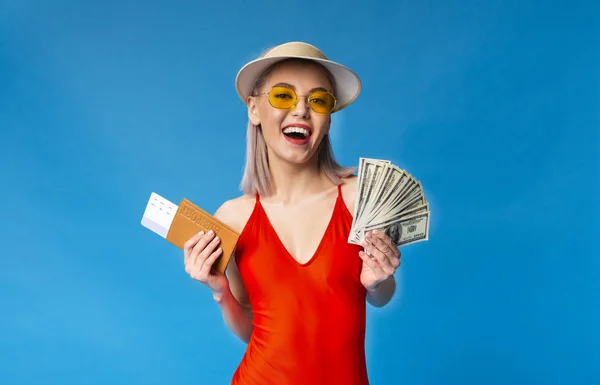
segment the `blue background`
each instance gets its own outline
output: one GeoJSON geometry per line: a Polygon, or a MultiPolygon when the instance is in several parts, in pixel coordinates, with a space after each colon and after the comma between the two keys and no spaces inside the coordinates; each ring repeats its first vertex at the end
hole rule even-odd
{"type": "Polygon", "coordinates": [[[316,44],[332,59],[350,66],[361,76],[365,89],[355,104],[334,116],[333,139],[337,158],[346,165],[355,165],[361,156],[389,159],[421,179],[432,207],[431,240],[404,248],[399,293],[385,309],[368,308],[367,354],[372,384],[591,384],[600,382],[600,260],[599,256],[600,94],[600,7],[596,1],[404,1],[395,3],[287,2],[77,1],[1,1],[0,6],[0,190],[2,217],[0,231],[0,383],[4,384],[227,384],[246,347],[225,326],[207,288],[186,276],[180,251],[139,224],[151,190],[176,202],[185,196],[212,213],[222,201],[237,196],[244,158],[246,112],[232,84],[239,68],[267,47],[295,39],[316,44]]]}

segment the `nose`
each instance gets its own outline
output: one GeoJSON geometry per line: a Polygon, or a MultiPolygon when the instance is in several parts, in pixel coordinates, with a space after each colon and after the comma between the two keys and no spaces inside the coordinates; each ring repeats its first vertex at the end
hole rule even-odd
{"type": "Polygon", "coordinates": [[[292,111],[293,116],[298,117],[308,118],[309,114],[309,108],[308,101],[306,97],[300,97],[298,101],[292,111]]]}

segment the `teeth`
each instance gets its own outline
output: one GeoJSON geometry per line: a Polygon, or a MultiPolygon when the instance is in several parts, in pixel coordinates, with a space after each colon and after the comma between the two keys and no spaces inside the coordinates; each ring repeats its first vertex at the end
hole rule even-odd
{"type": "Polygon", "coordinates": [[[283,134],[298,133],[303,134],[306,138],[309,134],[309,132],[307,129],[298,127],[288,127],[283,130],[283,134]]]}

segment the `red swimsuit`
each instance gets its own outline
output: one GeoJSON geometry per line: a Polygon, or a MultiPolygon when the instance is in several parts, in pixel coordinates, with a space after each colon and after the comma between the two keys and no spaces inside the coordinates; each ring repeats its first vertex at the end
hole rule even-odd
{"type": "Polygon", "coordinates": [[[294,259],[285,248],[272,227],[257,195],[255,207],[238,240],[235,257],[254,313],[253,332],[244,356],[232,379],[232,385],[285,385],[289,384],[318,385],[322,384],[367,385],[368,381],[364,348],[366,307],[366,291],[359,279],[362,263],[358,253],[361,247],[346,242],[353,219],[341,196],[341,187],[338,185],[338,194],[333,213],[326,231],[315,253],[307,263],[301,264],[294,259]]]}

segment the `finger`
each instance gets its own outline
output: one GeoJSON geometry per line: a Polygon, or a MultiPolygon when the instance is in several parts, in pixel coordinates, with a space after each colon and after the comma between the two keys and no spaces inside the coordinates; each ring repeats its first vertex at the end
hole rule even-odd
{"type": "Polygon", "coordinates": [[[381,252],[388,253],[390,250],[389,244],[385,243],[379,236],[375,235],[380,233],[368,232],[366,235],[366,239],[374,246],[378,248],[381,252]]]}
{"type": "Polygon", "coordinates": [[[400,252],[397,246],[392,242],[391,238],[384,233],[375,229],[372,234],[368,234],[368,239],[380,250],[385,253],[388,259],[390,264],[395,270],[399,265],[400,252]]]}
{"type": "Polygon", "coordinates": [[[204,235],[202,237],[192,249],[192,254],[190,260],[192,264],[199,264],[201,255],[204,250],[210,243],[214,239],[215,235],[214,231],[210,230],[204,235]]]}
{"type": "Polygon", "coordinates": [[[399,252],[398,248],[394,243],[390,237],[383,232],[378,230],[374,230],[371,234],[371,238],[373,238],[376,243],[377,247],[385,253],[387,254],[389,250],[389,252],[393,255],[397,257],[399,256],[399,252]]]}
{"type": "Polygon", "coordinates": [[[386,244],[395,255],[397,256],[399,251],[397,246],[391,238],[391,237],[386,234],[386,233],[379,230],[375,230],[374,232],[374,236],[375,236],[386,244]]]}
{"type": "MultiPolygon", "coordinates": [[[[203,267],[207,262],[207,260],[212,254],[218,246],[220,242],[220,238],[216,235],[213,240],[203,249],[198,258],[196,264],[197,265],[199,269],[203,269],[203,267]]],[[[208,270],[210,270],[210,266],[209,265],[208,270]]]]}
{"type": "Polygon", "coordinates": [[[222,248],[220,247],[212,253],[210,255],[206,260],[202,267],[201,268],[202,273],[208,275],[216,260],[222,253],[222,248]]]}
{"type": "Polygon", "coordinates": [[[364,244],[365,249],[375,258],[381,267],[382,270],[388,274],[393,274],[394,270],[392,265],[388,256],[378,248],[367,241],[365,241],[364,244]]]}
{"type": "Polygon", "coordinates": [[[204,231],[201,231],[193,236],[184,243],[183,252],[184,250],[184,262],[187,264],[190,258],[192,251],[193,248],[201,238],[204,234],[204,231]]]}
{"type": "Polygon", "coordinates": [[[377,273],[381,272],[381,268],[377,262],[377,261],[367,255],[367,253],[361,250],[359,253],[360,258],[373,270],[373,272],[377,273]]]}
{"type": "Polygon", "coordinates": [[[385,273],[390,275],[394,273],[395,269],[392,264],[391,257],[380,250],[374,247],[371,248],[371,252],[375,257],[375,258],[381,267],[381,268],[385,273]]]}
{"type": "Polygon", "coordinates": [[[203,283],[207,283],[209,279],[213,265],[216,260],[222,253],[222,248],[219,248],[213,252],[206,258],[202,264],[198,264],[193,267],[191,275],[193,279],[197,280],[203,283]]]}

